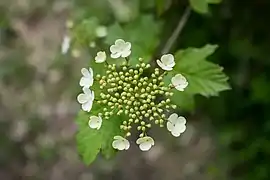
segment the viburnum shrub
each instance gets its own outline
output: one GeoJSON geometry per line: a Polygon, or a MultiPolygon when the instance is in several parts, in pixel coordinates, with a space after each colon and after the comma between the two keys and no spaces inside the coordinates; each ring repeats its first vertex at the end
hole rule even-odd
{"type": "Polygon", "coordinates": [[[154,144],[154,139],[148,133],[149,129],[154,125],[161,127],[166,127],[171,134],[176,137],[180,136],[186,129],[186,118],[175,113],[170,113],[178,107],[173,103],[171,99],[174,94],[173,89],[178,90],[180,94],[188,85],[187,79],[181,74],[175,74],[171,79],[171,83],[165,86],[164,78],[168,72],[172,70],[176,64],[172,54],[163,54],[160,59],[156,60],[156,64],[144,63],[143,57],[138,58],[135,66],[129,65],[129,59],[132,54],[132,44],[121,39],[117,39],[114,44],[110,46],[110,57],[122,63],[119,65],[113,64],[109,64],[106,60],[108,56],[105,51],[99,51],[95,58],[95,63],[104,63],[105,75],[95,74],[95,70],[90,67],[81,69],[82,76],[79,83],[82,88],[83,93],[79,94],[77,99],[80,104],[83,111],[90,112],[94,103],[96,103],[102,106],[98,113],[89,115],[88,120],[89,128],[93,129],[98,132],[102,127],[104,121],[115,121],[110,117],[124,114],[126,118],[124,118],[118,128],[122,135],[116,135],[112,137],[112,147],[117,150],[129,150],[130,144],[128,139],[131,134],[131,129],[136,127],[139,132],[139,136],[136,143],[142,151],[148,151],[154,144]],[[91,88],[94,84],[98,84],[99,92],[98,98],[95,98],[95,91],[91,88]]]}

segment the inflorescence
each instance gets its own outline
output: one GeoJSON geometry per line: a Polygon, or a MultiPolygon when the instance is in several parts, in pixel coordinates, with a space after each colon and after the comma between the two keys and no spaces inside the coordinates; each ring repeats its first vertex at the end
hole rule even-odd
{"type": "MultiPolygon", "coordinates": [[[[180,91],[184,91],[188,84],[186,78],[180,74],[178,74],[171,79],[171,83],[167,87],[164,82],[164,77],[168,71],[172,70],[175,64],[173,55],[169,54],[163,55],[160,60],[157,60],[157,63],[160,68],[153,69],[150,64],[144,63],[142,58],[138,59],[138,64],[134,67],[129,66],[128,61],[128,57],[131,53],[131,43],[118,39],[110,48],[111,54],[111,58],[125,58],[126,60],[120,67],[115,64],[105,64],[106,70],[106,74],[102,76],[98,74],[94,77],[92,69],[83,68],[81,72],[83,76],[80,81],[80,84],[83,88],[83,93],[79,95],[77,99],[82,105],[82,109],[88,112],[91,110],[93,102],[102,105],[103,109],[95,116],[90,116],[89,123],[89,127],[98,130],[102,125],[102,121],[109,120],[111,116],[125,114],[128,118],[122,122],[119,128],[125,132],[124,137],[120,136],[115,136],[112,144],[113,148],[120,150],[126,150],[130,147],[130,143],[126,138],[130,136],[132,127],[135,125],[140,134],[136,142],[142,151],[148,151],[154,144],[154,139],[146,134],[150,127],[155,124],[161,127],[167,126],[168,131],[170,131],[173,136],[177,137],[186,130],[186,120],[185,118],[174,113],[167,117],[171,110],[175,109],[178,107],[171,102],[174,88],[180,91]],[[100,99],[95,100],[94,96],[94,92],[89,89],[93,84],[93,82],[98,83],[102,93],[100,93],[100,99]]],[[[95,58],[96,63],[102,63],[106,61],[106,54],[104,51],[100,51],[95,58]]]]}

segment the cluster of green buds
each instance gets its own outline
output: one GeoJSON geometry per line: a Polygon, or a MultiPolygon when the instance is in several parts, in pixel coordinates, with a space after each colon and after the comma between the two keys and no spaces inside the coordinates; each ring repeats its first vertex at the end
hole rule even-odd
{"type": "Polygon", "coordinates": [[[148,151],[154,144],[154,139],[147,134],[150,127],[155,124],[161,127],[166,126],[168,130],[173,136],[177,137],[186,130],[186,118],[179,116],[175,113],[171,114],[169,113],[178,106],[172,103],[170,98],[173,96],[173,89],[175,88],[180,91],[184,91],[188,84],[186,78],[180,74],[175,75],[171,80],[171,83],[167,87],[164,82],[164,78],[168,71],[172,70],[175,65],[174,57],[170,54],[163,55],[160,60],[156,61],[160,68],[152,68],[150,64],[144,63],[142,58],[138,59],[138,64],[132,67],[128,63],[128,58],[131,53],[131,43],[130,43],[118,38],[110,48],[111,54],[111,58],[124,58],[126,61],[119,66],[115,64],[108,64],[106,61],[106,53],[103,51],[98,52],[95,58],[95,63],[101,63],[105,62],[106,72],[104,76],[97,74],[94,78],[92,69],[83,68],[81,72],[83,76],[80,81],[80,84],[83,88],[83,93],[79,95],[77,99],[81,104],[84,111],[90,111],[92,107],[93,102],[102,105],[103,109],[99,112],[97,116],[90,116],[89,123],[89,127],[98,130],[102,125],[102,121],[109,120],[111,116],[125,114],[128,118],[122,122],[119,128],[125,132],[123,137],[119,135],[114,137],[114,140],[112,144],[113,148],[120,150],[126,150],[129,148],[130,144],[127,139],[131,134],[131,130],[135,125],[140,134],[136,142],[142,151],[148,151]],[[100,93],[100,99],[95,100],[94,93],[90,88],[93,84],[94,79],[98,82],[102,93],[100,93]]]}

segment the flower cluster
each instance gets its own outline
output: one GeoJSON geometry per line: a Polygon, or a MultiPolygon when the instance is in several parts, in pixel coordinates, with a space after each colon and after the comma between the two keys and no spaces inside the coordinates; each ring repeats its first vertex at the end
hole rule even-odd
{"type": "MultiPolygon", "coordinates": [[[[170,115],[171,110],[175,109],[176,105],[172,103],[170,98],[172,97],[174,88],[179,91],[183,91],[188,85],[186,78],[180,74],[175,75],[171,80],[171,84],[166,86],[163,78],[167,75],[167,71],[171,71],[175,65],[174,56],[170,54],[163,55],[160,60],[155,61],[160,68],[154,68],[149,64],[144,63],[142,58],[138,59],[138,64],[133,67],[129,66],[128,59],[131,53],[131,43],[118,39],[110,48],[110,57],[116,59],[124,58],[126,61],[120,66],[106,62],[105,66],[106,70],[106,74],[102,76],[98,74],[95,77],[95,83],[98,83],[101,90],[100,99],[94,101],[94,92],[90,90],[94,80],[93,72],[91,68],[87,69],[83,68],[81,72],[83,76],[80,81],[80,85],[83,89],[83,93],[78,95],[77,100],[82,105],[82,109],[88,112],[91,110],[93,102],[100,104],[104,107],[96,116],[91,116],[89,120],[89,128],[100,130],[103,121],[109,121],[111,116],[125,114],[128,118],[122,122],[119,128],[125,133],[124,137],[119,135],[114,137],[112,147],[118,150],[126,150],[131,146],[127,139],[131,134],[131,130],[135,125],[140,134],[136,142],[142,151],[148,151],[154,144],[154,139],[147,134],[148,130],[154,124],[158,125],[162,127],[166,126],[168,130],[173,136],[177,137],[186,130],[186,119],[174,113],[170,115]]],[[[95,58],[96,63],[102,63],[106,61],[107,57],[105,51],[100,51],[95,58]]]]}

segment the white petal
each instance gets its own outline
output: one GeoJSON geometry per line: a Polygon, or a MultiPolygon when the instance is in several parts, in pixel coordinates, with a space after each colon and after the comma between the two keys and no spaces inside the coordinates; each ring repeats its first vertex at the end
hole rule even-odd
{"type": "Polygon", "coordinates": [[[178,130],[181,134],[182,133],[186,130],[186,125],[182,125],[182,126],[178,128],[178,130]]]}
{"type": "Polygon", "coordinates": [[[93,79],[93,71],[91,67],[89,67],[89,73],[91,78],[93,79]]]}
{"type": "Polygon", "coordinates": [[[92,92],[89,88],[85,87],[82,88],[84,89],[82,89],[84,93],[85,94],[89,97],[92,97],[93,96],[92,92]]]}
{"type": "Polygon", "coordinates": [[[183,116],[179,116],[177,120],[178,122],[182,124],[186,124],[186,120],[183,116]]]}
{"type": "Polygon", "coordinates": [[[110,48],[110,52],[113,53],[117,53],[119,50],[118,46],[115,45],[111,45],[110,48]]]}
{"type": "Polygon", "coordinates": [[[91,108],[92,110],[93,101],[89,101],[83,104],[82,105],[82,109],[87,112],[90,112],[91,108]]]}
{"type": "Polygon", "coordinates": [[[144,137],[137,139],[136,143],[139,144],[139,148],[143,151],[148,151],[152,146],[153,144],[154,146],[154,142],[153,138],[152,138],[148,136],[147,136],[145,137],[144,137]]]}
{"type": "Polygon", "coordinates": [[[88,99],[87,95],[86,95],[82,93],[77,96],[77,101],[81,104],[83,104],[87,102],[88,100],[88,99]]]}
{"type": "Polygon", "coordinates": [[[174,124],[172,122],[168,121],[167,124],[167,128],[169,132],[170,130],[170,133],[173,129],[174,128],[174,124]]]}
{"type": "Polygon", "coordinates": [[[121,54],[121,55],[123,58],[128,57],[131,53],[131,51],[129,50],[125,50],[127,51],[123,51],[121,54]]]}
{"type": "Polygon", "coordinates": [[[176,63],[174,61],[174,56],[171,54],[166,54],[161,57],[161,62],[167,66],[170,66],[176,63]]]}
{"type": "Polygon", "coordinates": [[[86,77],[82,77],[80,80],[79,85],[80,83],[80,86],[89,88],[89,87],[93,85],[93,78],[86,77]]]}
{"type": "Polygon", "coordinates": [[[169,116],[168,121],[169,121],[173,123],[176,123],[174,122],[178,119],[178,115],[175,113],[174,113],[169,116]]]}
{"type": "Polygon", "coordinates": [[[179,137],[181,133],[179,132],[181,131],[175,130],[170,132],[172,133],[171,134],[175,137],[179,137]]]}
{"type": "Polygon", "coordinates": [[[96,63],[104,63],[102,62],[106,61],[106,53],[103,51],[99,51],[101,52],[98,52],[95,58],[96,63]]]}
{"type": "Polygon", "coordinates": [[[172,70],[172,67],[169,67],[163,64],[160,60],[156,60],[157,63],[163,70],[170,71],[172,70]]]}
{"type": "Polygon", "coordinates": [[[141,144],[141,143],[145,142],[145,137],[141,138],[138,138],[136,141],[137,144],[141,144]]]}
{"type": "Polygon", "coordinates": [[[131,43],[130,42],[126,42],[125,44],[124,51],[127,51],[131,49],[131,43]]]}
{"type": "Polygon", "coordinates": [[[139,148],[143,151],[148,151],[151,147],[152,146],[151,143],[147,142],[145,142],[141,144],[140,143],[139,148]]]}
{"type": "Polygon", "coordinates": [[[117,39],[115,42],[116,47],[117,46],[121,46],[125,44],[125,41],[122,39],[117,39]]]}
{"type": "Polygon", "coordinates": [[[174,76],[171,80],[171,82],[176,89],[180,91],[184,91],[184,90],[188,85],[188,83],[185,77],[180,74],[178,74],[174,76]]]}
{"type": "Polygon", "coordinates": [[[112,145],[114,149],[123,150],[125,149],[125,145],[124,141],[120,140],[114,140],[112,144],[112,145]]]}
{"type": "Polygon", "coordinates": [[[100,129],[101,125],[102,125],[102,121],[101,117],[95,116],[91,116],[89,122],[89,127],[94,129],[98,129],[96,130],[100,129]]]}
{"type": "Polygon", "coordinates": [[[125,140],[125,150],[128,150],[130,146],[130,144],[128,140],[125,140]]]}
{"type": "Polygon", "coordinates": [[[91,75],[89,71],[85,68],[83,68],[82,67],[81,72],[84,77],[91,77],[91,75]]]}
{"type": "Polygon", "coordinates": [[[114,136],[114,139],[117,140],[123,140],[124,138],[120,136],[114,136]]]}
{"type": "Polygon", "coordinates": [[[115,52],[117,53],[113,53],[110,55],[112,56],[110,57],[115,59],[120,57],[121,55],[121,53],[115,52]]]}

